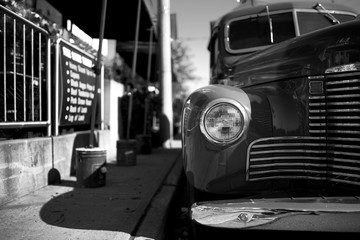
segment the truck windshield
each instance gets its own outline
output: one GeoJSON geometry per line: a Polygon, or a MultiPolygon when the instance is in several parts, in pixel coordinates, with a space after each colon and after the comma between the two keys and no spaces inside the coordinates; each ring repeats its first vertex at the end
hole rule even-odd
{"type": "MultiPolygon", "coordinates": [[[[300,35],[319,29],[330,26],[334,25],[333,24],[328,18],[324,17],[324,15],[320,13],[304,12],[298,12],[297,15],[299,26],[300,35]]],[[[341,23],[355,19],[355,16],[351,15],[343,14],[331,14],[341,23]]]]}
{"type": "MultiPolygon", "coordinates": [[[[235,19],[230,22],[228,26],[227,39],[227,50],[233,53],[242,52],[246,49],[270,45],[272,44],[271,37],[269,18],[266,14],[265,15],[257,16],[240,19],[235,19]]],[[[273,43],[278,43],[296,36],[295,26],[292,12],[286,12],[288,13],[272,14],[270,15],[273,33],[273,43]]],[[[333,25],[331,21],[322,14],[318,12],[307,12],[297,11],[297,20],[300,35],[333,25]]],[[[332,15],[341,23],[355,19],[355,15],[333,13],[332,15]]]]}
{"type": "MultiPolygon", "coordinates": [[[[264,15],[230,22],[228,30],[228,36],[229,46],[230,50],[237,50],[261,46],[270,45],[271,43],[271,37],[268,16],[264,15]]],[[[294,23],[292,13],[283,13],[281,14],[271,15],[272,24],[274,40],[274,44],[290,38],[295,37],[294,23]]]]}

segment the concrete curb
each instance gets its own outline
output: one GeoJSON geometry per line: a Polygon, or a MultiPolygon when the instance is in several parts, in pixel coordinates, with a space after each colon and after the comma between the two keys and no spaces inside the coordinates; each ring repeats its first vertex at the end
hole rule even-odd
{"type": "Polygon", "coordinates": [[[152,200],[147,210],[145,215],[146,217],[141,221],[134,238],[135,240],[139,240],[143,239],[142,236],[146,236],[150,239],[165,240],[166,234],[166,223],[169,216],[169,210],[176,194],[178,184],[181,180],[182,172],[183,171],[181,157],[181,153],[179,153],[172,167],[159,190],[152,200]]]}

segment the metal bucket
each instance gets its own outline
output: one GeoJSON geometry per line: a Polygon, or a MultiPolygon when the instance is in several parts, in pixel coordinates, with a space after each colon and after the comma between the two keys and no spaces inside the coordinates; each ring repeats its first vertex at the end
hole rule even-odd
{"type": "Polygon", "coordinates": [[[104,186],[106,182],[106,150],[97,148],[76,148],[76,169],[77,185],[84,187],[97,187],[104,186]]]}
{"type": "Polygon", "coordinates": [[[122,166],[132,166],[136,165],[137,160],[136,157],[137,146],[137,142],[135,139],[132,139],[128,140],[118,140],[117,143],[117,165],[122,166]]]}

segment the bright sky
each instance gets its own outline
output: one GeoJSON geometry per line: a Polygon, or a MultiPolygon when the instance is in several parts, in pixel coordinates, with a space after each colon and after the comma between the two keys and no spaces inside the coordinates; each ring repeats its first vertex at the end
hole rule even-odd
{"type": "Polygon", "coordinates": [[[189,54],[196,70],[195,75],[201,78],[201,82],[191,88],[196,88],[208,83],[209,79],[209,54],[207,48],[207,46],[210,34],[210,21],[216,20],[219,17],[237,6],[236,0],[170,0],[170,5],[171,13],[176,13],[177,23],[178,37],[185,45],[189,47],[189,54]]]}
{"type": "MultiPolygon", "coordinates": [[[[170,0],[170,5],[171,13],[176,13],[177,21],[178,37],[185,45],[189,47],[189,54],[196,70],[194,74],[201,78],[201,81],[197,83],[192,82],[190,85],[191,91],[208,83],[209,81],[209,55],[207,47],[210,31],[210,21],[216,20],[220,16],[233,9],[238,4],[236,0],[170,0]]],[[[321,0],[322,2],[326,1],[330,2],[341,3],[354,7],[360,11],[360,0],[321,0]]],[[[287,1],[285,0],[276,0],[279,1],[287,1]]],[[[268,0],[269,3],[273,1],[268,0]]]]}

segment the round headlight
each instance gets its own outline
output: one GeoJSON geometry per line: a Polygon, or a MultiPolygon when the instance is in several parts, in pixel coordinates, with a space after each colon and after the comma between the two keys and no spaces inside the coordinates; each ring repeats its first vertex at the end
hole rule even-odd
{"type": "Polygon", "coordinates": [[[244,130],[246,119],[246,113],[243,107],[239,103],[229,99],[216,100],[210,103],[202,114],[200,127],[202,132],[206,137],[209,140],[216,143],[220,143],[224,144],[231,143],[239,139],[242,134],[244,130]]]}

